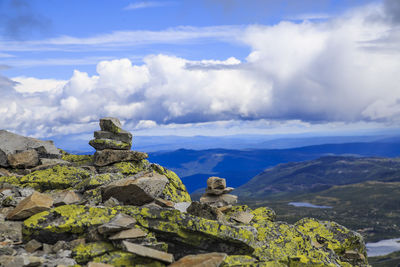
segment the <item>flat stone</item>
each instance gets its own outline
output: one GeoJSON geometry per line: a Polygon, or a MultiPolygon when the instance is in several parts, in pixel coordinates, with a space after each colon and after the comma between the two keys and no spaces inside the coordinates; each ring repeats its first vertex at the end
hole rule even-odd
{"type": "Polygon", "coordinates": [[[113,267],[113,265],[103,263],[93,262],[89,262],[87,265],[87,267],[113,267]]]}
{"type": "Polygon", "coordinates": [[[26,137],[9,132],[5,130],[0,130],[0,166],[5,167],[9,167],[8,159],[8,155],[13,154],[31,149],[35,149],[38,153],[40,158],[60,158],[61,156],[60,152],[54,145],[52,141],[44,141],[28,137],[26,137]]]}
{"type": "Polygon", "coordinates": [[[188,255],[169,265],[169,267],[188,267],[186,266],[195,267],[219,267],[226,258],[228,255],[225,253],[205,253],[207,254],[189,255],[188,255]]]}
{"type": "Polygon", "coordinates": [[[106,131],[95,131],[94,134],[95,139],[109,139],[119,141],[126,143],[132,143],[132,135],[130,132],[123,130],[122,130],[118,133],[114,133],[106,131]]]}
{"type": "Polygon", "coordinates": [[[119,214],[118,214],[111,220],[109,222],[98,227],[98,231],[101,235],[102,234],[114,233],[122,230],[126,230],[132,228],[136,224],[136,220],[130,216],[121,213],[119,214]]]}
{"type": "Polygon", "coordinates": [[[101,167],[102,166],[106,166],[114,163],[126,161],[140,161],[149,157],[146,153],[136,151],[124,150],[118,150],[104,149],[106,150],[97,151],[94,155],[94,165],[97,166],[101,167]]]}
{"type": "Polygon", "coordinates": [[[170,208],[174,208],[175,204],[174,202],[167,200],[159,198],[155,198],[155,203],[160,206],[163,207],[170,208]]]}
{"type": "Polygon", "coordinates": [[[131,253],[144,257],[146,257],[154,259],[168,263],[173,263],[174,259],[173,255],[165,252],[160,251],[150,248],[132,243],[127,241],[122,241],[123,245],[125,248],[125,250],[131,253]]]}
{"type": "Polygon", "coordinates": [[[229,194],[225,194],[217,196],[213,195],[205,194],[200,198],[200,202],[210,204],[211,206],[220,207],[226,206],[233,205],[237,203],[237,196],[229,194]]]}
{"type": "Polygon", "coordinates": [[[122,125],[118,118],[110,117],[100,118],[100,127],[102,131],[106,131],[117,134],[121,132],[122,128],[122,125]]]}
{"type": "Polygon", "coordinates": [[[3,168],[0,168],[0,177],[3,176],[11,176],[11,173],[7,170],[3,168]]]}
{"type": "Polygon", "coordinates": [[[226,180],[224,178],[216,177],[209,177],[207,181],[207,188],[210,189],[225,189],[226,187],[226,180]]]}
{"type": "Polygon", "coordinates": [[[129,239],[133,239],[147,236],[147,233],[137,228],[131,228],[133,229],[124,230],[113,235],[114,236],[109,237],[110,240],[116,240],[129,239]]]}
{"type": "Polygon", "coordinates": [[[6,218],[10,220],[22,220],[27,218],[37,213],[50,209],[53,203],[53,199],[49,196],[35,191],[33,194],[28,197],[27,197],[20,202],[10,213],[8,213],[6,218]]]}
{"type": "Polygon", "coordinates": [[[255,215],[249,212],[239,212],[232,215],[231,216],[232,219],[240,223],[247,224],[249,224],[253,218],[254,216],[255,215]]]}
{"type": "Polygon", "coordinates": [[[51,168],[57,165],[64,166],[71,166],[73,165],[71,162],[60,159],[56,159],[52,158],[51,159],[47,158],[40,158],[40,165],[36,166],[37,167],[32,168],[32,172],[35,171],[39,170],[43,170],[51,168]]]}
{"type": "Polygon", "coordinates": [[[130,150],[131,148],[132,143],[130,142],[128,143],[114,140],[108,139],[94,139],[89,141],[89,145],[96,149],[97,150],[111,149],[118,150],[130,150]]]}
{"type": "Polygon", "coordinates": [[[220,189],[212,189],[206,188],[206,191],[204,191],[208,194],[214,195],[218,195],[227,194],[233,191],[235,189],[231,187],[226,187],[228,188],[220,189]]]}
{"type": "Polygon", "coordinates": [[[31,240],[27,243],[25,245],[25,247],[24,247],[27,252],[32,253],[37,250],[41,248],[42,247],[42,243],[41,243],[34,239],[31,240]]]}
{"type": "Polygon", "coordinates": [[[145,204],[151,202],[161,194],[169,180],[163,175],[156,173],[151,173],[151,174],[144,176],[138,178],[130,177],[113,182],[105,186],[102,190],[102,198],[104,202],[111,197],[116,199],[126,205],[136,205],[140,206],[145,204]]]}
{"type": "Polygon", "coordinates": [[[35,167],[35,166],[39,165],[39,159],[37,151],[33,149],[30,149],[25,151],[7,155],[8,163],[9,163],[11,167],[16,168],[20,168],[22,169],[35,167]]]}
{"type": "Polygon", "coordinates": [[[82,199],[80,196],[73,191],[69,190],[65,190],[63,191],[54,193],[52,196],[54,200],[54,206],[68,205],[73,204],[79,203],[82,199]]]}
{"type": "Polygon", "coordinates": [[[177,202],[179,203],[175,203],[174,207],[175,209],[180,211],[181,212],[187,212],[187,208],[191,205],[191,202],[177,202]]]}

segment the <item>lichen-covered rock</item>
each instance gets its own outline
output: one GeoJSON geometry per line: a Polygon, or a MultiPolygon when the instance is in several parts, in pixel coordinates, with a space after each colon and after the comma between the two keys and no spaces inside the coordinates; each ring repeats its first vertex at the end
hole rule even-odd
{"type": "Polygon", "coordinates": [[[93,258],[93,261],[96,262],[105,263],[113,265],[115,267],[141,266],[146,267],[163,267],[167,265],[157,260],[156,260],[143,257],[127,252],[121,251],[114,251],[104,254],[104,255],[93,258]]]}
{"type": "Polygon", "coordinates": [[[58,189],[67,189],[72,188],[83,180],[90,177],[90,173],[82,169],[76,167],[68,166],[61,166],[57,165],[52,168],[44,170],[36,171],[30,174],[23,176],[19,181],[20,185],[27,186],[34,188],[39,191],[43,192],[44,191],[58,189]]]}
{"type": "Polygon", "coordinates": [[[118,118],[110,117],[104,117],[106,118],[101,118],[99,124],[102,131],[105,131],[117,134],[121,132],[122,130],[122,125],[118,118]]]}
{"type": "Polygon", "coordinates": [[[191,202],[191,199],[189,194],[187,191],[185,186],[180,179],[174,172],[156,164],[152,164],[151,167],[157,172],[167,177],[169,181],[163,191],[160,197],[161,198],[172,201],[176,203],[183,202],[191,202]]]}
{"type": "Polygon", "coordinates": [[[93,155],[77,155],[65,153],[63,153],[61,159],[70,162],[76,166],[78,166],[87,165],[93,163],[93,155]]]}
{"type": "Polygon", "coordinates": [[[130,142],[128,143],[116,140],[106,139],[92,139],[94,140],[90,140],[89,145],[90,145],[97,150],[111,149],[118,150],[130,150],[132,145],[132,143],[130,142]]]}
{"type": "Polygon", "coordinates": [[[110,165],[114,163],[128,161],[140,161],[149,157],[148,156],[147,154],[142,152],[127,150],[119,150],[105,149],[103,150],[97,151],[94,155],[94,165],[99,167],[104,166],[110,165]]]}
{"type": "Polygon", "coordinates": [[[95,242],[83,244],[81,244],[75,247],[72,251],[73,258],[75,259],[77,263],[82,264],[84,264],[88,262],[92,259],[98,256],[100,256],[108,252],[110,252],[116,250],[112,244],[107,242],[99,241],[100,242],[95,242]]]}
{"type": "Polygon", "coordinates": [[[119,141],[126,143],[131,143],[132,141],[132,135],[131,133],[127,131],[122,130],[118,133],[114,133],[107,131],[95,131],[94,134],[95,139],[109,139],[119,141]]]}

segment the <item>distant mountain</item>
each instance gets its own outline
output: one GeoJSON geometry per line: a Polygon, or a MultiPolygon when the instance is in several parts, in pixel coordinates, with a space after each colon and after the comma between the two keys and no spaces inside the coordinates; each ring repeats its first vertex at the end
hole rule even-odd
{"type": "Polygon", "coordinates": [[[352,157],[328,156],[309,161],[293,163],[281,164],[275,167],[268,169],[254,177],[247,183],[238,188],[235,193],[247,198],[263,199],[274,194],[288,194],[321,191],[335,185],[353,184],[373,180],[391,182],[400,181],[400,158],[364,158],[352,157]]]}
{"type": "Polygon", "coordinates": [[[199,188],[204,187],[209,176],[218,176],[226,178],[229,186],[236,187],[240,186],[248,182],[252,178],[266,169],[282,163],[297,162],[316,159],[320,157],[332,155],[338,155],[395,157],[400,155],[400,142],[391,142],[382,142],[331,144],[318,145],[287,149],[254,149],[242,150],[220,149],[196,150],[181,149],[175,151],[157,152],[149,153],[150,160],[172,169],[181,177],[190,192],[192,192],[199,188]]]}

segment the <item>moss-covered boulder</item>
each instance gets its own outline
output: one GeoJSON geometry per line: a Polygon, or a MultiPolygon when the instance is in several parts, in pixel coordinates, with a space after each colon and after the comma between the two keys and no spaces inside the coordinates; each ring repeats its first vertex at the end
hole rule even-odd
{"type": "Polygon", "coordinates": [[[73,188],[78,184],[84,180],[90,177],[91,174],[87,171],[76,167],[68,166],[62,166],[58,165],[48,169],[35,171],[30,174],[26,175],[19,179],[19,183],[23,186],[31,187],[41,192],[49,190],[64,189],[69,189],[73,188]]]}
{"type": "Polygon", "coordinates": [[[80,264],[84,264],[96,257],[112,251],[116,250],[112,244],[107,242],[99,241],[100,242],[95,242],[84,244],[80,244],[73,249],[72,252],[73,257],[76,261],[76,262],[80,264]]]}
{"type": "Polygon", "coordinates": [[[77,155],[71,154],[64,152],[62,155],[61,159],[69,162],[76,166],[89,165],[93,163],[93,155],[77,155]]]}

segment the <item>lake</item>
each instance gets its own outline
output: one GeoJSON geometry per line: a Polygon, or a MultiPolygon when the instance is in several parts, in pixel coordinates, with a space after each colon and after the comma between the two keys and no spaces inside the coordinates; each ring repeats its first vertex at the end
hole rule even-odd
{"type": "Polygon", "coordinates": [[[330,206],[323,206],[315,205],[310,203],[304,202],[289,202],[288,205],[291,205],[297,207],[304,207],[313,208],[328,209],[333,207],[330,206]]]}
{"type": "Polygon", "coordinates": [[[368,256],[370,257],[387,255],[393,252],[398,251],[400,250],[400,238],[394,238],[396,239],[391,239],[383,240],[373,243],[368,243],[366,244],[368,256]]]}

